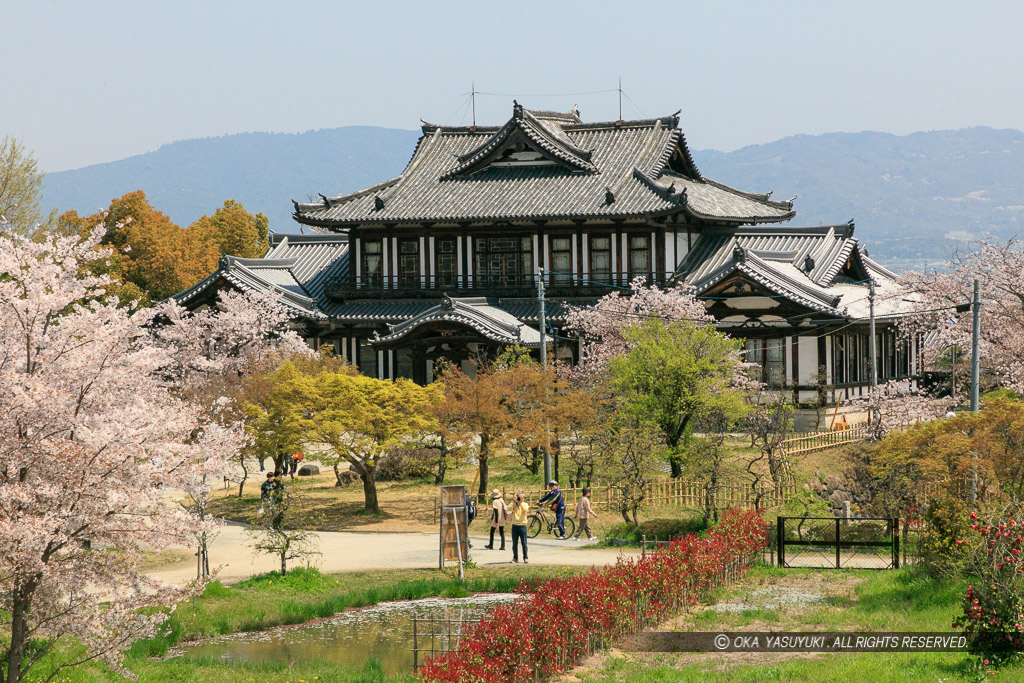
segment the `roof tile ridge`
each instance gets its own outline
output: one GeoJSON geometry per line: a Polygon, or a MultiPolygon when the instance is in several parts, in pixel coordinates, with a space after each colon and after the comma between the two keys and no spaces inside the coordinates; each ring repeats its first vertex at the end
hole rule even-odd
{"type": "Polygon", "coordinates": [[[830,306],[835,307],[841,297],[820,292],[804,283],[797,280],[788,274],[773,267],[771,263],[749,249],[744,249],[746,255],[744,264],[740,265],[753,264],[759,268],[769,270],[781,280],[785,283],[790,285],[800,291],[825,303],[831,301],[830,306]]]}
{"type": "Polygon", "coordinates": [[[565,145],[555,138],[540,124],[525,120],[520,122],[520,130],[535,143],[552,155],[566,163],[579,169],[594,172],[599,170],[589,159],[590,152],[586,152],[587,157],[582,156],[571,150],[565,149],[565,145]]]}
{"type": "Polygon", "coordinates": [[[312,210],[330,208],[338,204],[346,203],[378,192],[389,187],[400,180],[402,176],[398,176],[355,192],[333,197],[324,197],[330,206],[325,207],[323,202],[317,203],[303,203],[292,201],[297,210],[312,210]]]}
{"type": "Polygon", "coordinates": [[[839,272],[854,250],[857,246],[857,242],[856,238],[843,238],[843,243],[829,264],[818,277],[816,282],[824,286],[830,286],[834,281],[839,272]]]}
{"type": "MultiPolygon", "coordinates": [[[[561,140],[551,132],[544,122],[536,117],[529,110],[525,110],[523,120],[540,129],[540,133],[544,135],[554,144],[559,147],[566,147],[566,151],[586,161],[590,161],[592,154],[592,150],[585,150],[576,145],[565,133],[564,129],[560,126],[558,126],[561,133],[566,137],[567,141],[561,140]]],[[[553,121],[554,125],[559,125],[553,121]]]]}
{"type": "Polygon", "coordinates": [[[773,192],[763,193],[757,193],[741,190],[730,186],[713,179],[704,178],[704,182],[718,188],[752,200],[762,202],[775,207],[784,209],[791,210],[793,205],[793,201],[785,200],[774,200],[768,199],[773,192]]]}
{"type": "Polygon", "coordinates": [[[581,131],[592,130],[635,128],[652,127],[657,123],[667,127],[677,128],[678,124],[678,115],[669,115],[655,118],[617,121],[589,122],[582,122],[563,126],[563,130],[581,131]]]}

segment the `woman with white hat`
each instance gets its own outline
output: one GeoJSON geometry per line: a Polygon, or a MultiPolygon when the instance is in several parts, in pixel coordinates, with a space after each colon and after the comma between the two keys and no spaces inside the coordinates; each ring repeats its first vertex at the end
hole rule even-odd
{"type": "Polygon", "coordinates": [[[484,547],[487,549],[493,549],[495,529],[499,530],[501,543],[499,550],[505,550],[505,528],[506,520],[509,515],[509,510],[500,492],[495,488],[490,495],[492,502],[490,540],[489,544],[484,547]]]}

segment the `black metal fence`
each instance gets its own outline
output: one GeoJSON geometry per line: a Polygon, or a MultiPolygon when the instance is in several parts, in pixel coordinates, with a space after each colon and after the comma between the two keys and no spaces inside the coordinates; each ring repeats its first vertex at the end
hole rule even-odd
{"type": "Polygon", "coordinates": [[[799,567],[885,569],[898,569],[900,565],[900,553],[899,518],[780,517],[776,521],[775,548],[778,566],[788,568],[799,567]]]}

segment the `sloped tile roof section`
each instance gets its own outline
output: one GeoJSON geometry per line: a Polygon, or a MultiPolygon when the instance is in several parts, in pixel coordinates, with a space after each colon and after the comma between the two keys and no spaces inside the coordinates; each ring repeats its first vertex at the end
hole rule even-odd
{"type": "Polygon", "coordinates": [[[858,280],[868,278],[868,273],[862,261],[852,223],[838,225],[802,227],[791,226],[779,227],[760,226],[705,230],[676,271],[675,278],[689,282],[699,281],[732,259],[735,248],[740,247],[753,253],[765,260],[775,262],[786,261],[803,273],[805,278],[817,285],[826,286],[833,284],[841,271],[850,262],[852,272],[859,274],[858,280]]]}
{"type": "Polygon", "coordinates": [[[501,344],[540,347],[540,335],[539,331],[522,323],[514,316],[499,308],[489,305],[485,298],[467,298],[457,299],[445,296],[441,303],[401,323],[389,325],[390,331],[387,335],[374,337],[374,344],[387,344],[399,341],[424,325],[439,323],[452,323],[473,329],[487,339],[501,344]]]}
{"type": "Polygon", "coordinates": [[[897,317],[910,309],[901,297],[896,275],[865,256],[853,235],[855,226],[851,223],[827,226],[770,228],[758,226],[708,230],[703,233],[677,270],[672,279],[692,285],[700,296],[733,275],[739,274],[784,298],[813,310],[853,319],[865,318],[868,314],[868,279],[875,279],[879,294],[876,301],[876,317],[897,317]]]}
{"type": "Polygon", "coordinates": [[[276,293],[280,295],[280,303],[306,318],[326,319],[324,311],[326,300],[323,292],[326,281],[333,277],[346,275],[348,271],[348,246],[347,235],[286,235],[274,234],[271,239],[271,249],[264,258],[251,259],[228,256],[222,257],[216,271],[192,287],[173,296],[178,303],[183,305],[225,282],[241,290],[262,293],[276,293]]]}
{"type": "Polygon", "coordinates": [[[770,223],[790,220],[795,214],[791,202],[772,201],[767,194],[746,193],[703,178],[694,163],[675,115],[655,119],[584,124],[576,115],[527,110],[515,104],[512,118],[501,127],[444,128],[426,123],[412,158],[401,176],[355,193],[332,197],[316,203],[295,203],[294,218],[301,223],[338,230],[358,225],[391,225],[407,223],[488,222],[523,220],[625,219],[680,213],[708,222],[729,224],[770,223]],[[520,149],[515,144],[537,155],[534,161],[511,164],[503,154],[520,149]]]}
{"type": "Polygon", "coordinates": [[[805,277],[803,273],[789,263],[779,262],[771,262],[742,247],[736,247],[732,258],[717,269],[704,277],[691,283],[697,293],[702,294],[728,277],[738,273],[759,284],[773,292],[810,309],[837,315],[841,313],[837,308],[840,297],[828,291],[827,287],[818,286],[805,277]]]}

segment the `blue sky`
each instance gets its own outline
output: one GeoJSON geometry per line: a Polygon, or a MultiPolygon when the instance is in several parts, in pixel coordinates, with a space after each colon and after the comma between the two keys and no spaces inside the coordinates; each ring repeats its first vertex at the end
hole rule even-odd
{"type": "Polygon", "coordinates": [[[251,131],[293,132],[358,124],[414,129],[421,118],[440,124],[469,123],[465,97],[473,81],[484,94],[477,98],[477,121],[483,124],[501,123],[509,116],[512,97],[531,108],[568,109],[577,103],[585,120],[617,119],[618,97],[613,91],[622,77],[625,118],[663,115],[682,109],[682,126],[692,147],[729,150],[794,134],[870,130],[898,133],[982,125],[1023,129],[1024,2],[858,1],[854,2],[482,2],[255,2],[3,0],[0,4],[0,133],[21,137],[46,170],[57,171],[144,153],[170,141],[251,131]]]}

